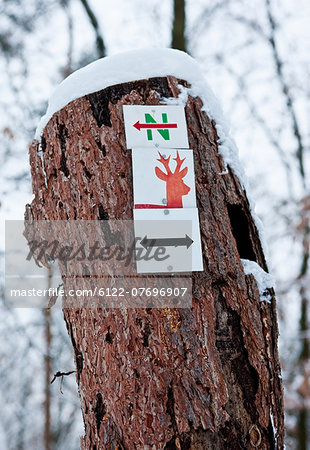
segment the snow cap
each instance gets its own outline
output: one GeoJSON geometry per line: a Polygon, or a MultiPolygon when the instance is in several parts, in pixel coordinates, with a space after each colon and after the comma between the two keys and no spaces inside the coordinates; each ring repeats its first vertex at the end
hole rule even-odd
{"type": "Polygon", "coordinates": [[[46,113],[41,119],[36,131],[35,138],[39,140],[42,134],[44,128],[53,114],[63,108],[71,101],[89,94],[117,84],[138,80],[154,77],[163,77],[169,75],[185,80],[197,87],[203,85],[210,102],[212,102],[214,106],[218,105],[213,94],[210,89],[206,86],[202,72],[199,65],[194,59],[184,52],[178,50],[167,48],[153,48],[126,52],[106,57],[95,61],[71,74],[56,88],[49,101],[46,113]]]}

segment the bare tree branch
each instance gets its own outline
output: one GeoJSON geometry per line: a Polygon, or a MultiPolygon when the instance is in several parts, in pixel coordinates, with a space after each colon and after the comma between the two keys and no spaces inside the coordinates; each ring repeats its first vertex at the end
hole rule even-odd
{"type": "Polygon", "coordinates": [[[258,111],[256,106],[247,92],[247,87],[243,77],[236,73],[228,64],[221,55],[217,55],[216,58],[221,65],[225,65],[225,67],[229,74],[234,77],[239,88],[240,95],[248,106],[250,112],[253,117],[257,122],[268,139],[277,152],[286,173],[287,181],[288,188],[292,197],[291,189],[293,184],[292,182],[291,166],[287,159],[287,156],[283,150],[278,140],[274,135],[273,129],[272,131],[263,117],[258,111]]]}
{"type": "Polygon", "coordinates": [[[190,32],[191,38],[190,47],[192,48],[196,46],[199,41],[201,32],[206,29],[207,25],[217,12],[224,7],[227,7],[231,0],[223,0],[203,10],[196,21],[195,21],[193,26],[190,32]]]}
{"type": "Polygon", "coordinates": [[[255,21],[242,16],[233,16],[235,20],[245,25],[250,29],[255,32],[261,37],[268,42],[271,48],[274,63],[280,86],[286,102],[287,110],[291,120],[293,133],[297,142],[297,149],[296,154],[298,161],[300,174],[304,185],[305,185],[305,180],[304,157],[305,148],[294,105],[294,102],[289,85],[286,81],[283,69],[283,63],[279,51],[276,38],[277,25],[271,9],[270,0],[265,0],[267,17],[269,25],[269,34],[266,33],[259,23],[255,21]]]}
{"type": "Polygon", "coordinates": [[[96,17],[87,0],[81,0],[81,2],[84,8],[96,35],[96,42],[98,57],[101,58],[105,56],[106,56],[106,51],[103,37],[100,31],[100,28],[96,17]]]}
{"type": "Polygon", "coordinates": [[[275,66],[279,81],[281,86],[282,92],[286,100],[287,109],[291,118],[294,136],[295,136],[297,143],[297,150],[296,154],[299,164],[299,169],[304,185],[305,183],[304,156],[304,147],[303,140],[298,121],[293,99],[291,94],[290,89],[286,81],[283,71],[283,63],[280,56],[276,40],[276,34],[277,26],[273,15],[271,9],[270,0],[266,0],[266,6],[267,16],[269,23],[270,29],[270,33],[268,38],[272,51],[275,66]]]}

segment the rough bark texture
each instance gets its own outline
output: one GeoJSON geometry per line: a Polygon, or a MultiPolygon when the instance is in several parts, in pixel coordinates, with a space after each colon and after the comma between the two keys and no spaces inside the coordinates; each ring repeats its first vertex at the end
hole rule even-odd
{"type": "MultiPolygon", "coordinates": [[[[201,109],[201,99],[189,97],[186,110],[190,146],[194,152],[197,200],[199,210],[205,272],[193,272],[193,304],[191,309],[64,309],[64,316],[74,349],[77,369],[77,379],[85,425],[85,435],[81,441],[82,449],[255,449],[283,449],[283,404],[277,341],[278,334],[275,299],[271,303],[261,302],[254,276],[245,276],[240,258],[255,260],[262,268],[267,269],[257,231],[251,215],[246,195],[233,172],[223,175],[223,161],[218,152],[217,135],[214,124],[201,109]]],[[[133,206],[131,163],[131,152],[126,150],[122,109],[123,104],[160,104],[159,96],[178,96],[177,84],[185,82],[169,77],[137,81],[115,86],[73,101],[52,117],[44,131],[39,155],[39,143],[34,141],[29,149],[35,199],[25,212],[28,219],[131,219],[133,206]]]]}

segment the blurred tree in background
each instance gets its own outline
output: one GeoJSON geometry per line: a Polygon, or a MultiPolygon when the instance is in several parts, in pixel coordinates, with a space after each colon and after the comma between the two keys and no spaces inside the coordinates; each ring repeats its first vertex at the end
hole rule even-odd
{"type": "MultiPolygon", "coordinates": [[[[45,112],[47,101],[54,87],[73,71],[102,56],[133,48],[149,46],[171,46],[187,51],[200,62],[205,70],[206,77],[220,99],[238,145],[242,162],[251,180],[251,190],[257,200],[257,210],[264,223],[270,252],[269,265],[277,280],[277,293],[280,316],[280,341],[286,402],[287,448],[305,449],[310,446],[310,424],[309,297],[310,293],[309,258],[309,231],[310,209],[309,180],[309,121],[310,99],[308,50],[310,43],[309,23],[310,5],[306,0],[296,2],[269,0],[218,0],[214,2],[199,0],[176,0],[168,2],[133,0],[120,0],[96,2],[92,0],[2,0],[0,7],[0,48],[1,72],[0,123],[1,145],[0,167],[2,181],[0,190],[1,212],[3,218],[23,218],[24,204],[31,200],[31,192],[27,148],[41,115],[45,112]]],[[[74,370],[72,353],[60,309],[45,311],[8,309],[1,301],[0,348],[0,449],[77,449],[83,430],[74,374],[65,378],[60,393],[60,378],[50,385],[54,373],[74,370]]]]}

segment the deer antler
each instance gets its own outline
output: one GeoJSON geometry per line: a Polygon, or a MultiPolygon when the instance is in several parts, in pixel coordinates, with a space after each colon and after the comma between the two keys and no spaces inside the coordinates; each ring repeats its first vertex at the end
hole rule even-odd
{"type": "Polygon", "coordinates": [[[161,163],[162,163],[165,168],[167,172],[167,175],[171,175],[172,174],[171,170],[169,166],[170,158],[170,154],[169,157],[165,159],[161,154],[162,153],[158,152],[160,157],[161,158],[156,160],[160,162],[161,163]]]}
{"type": "Polygon", "coordinates": [[[186,158],[182,159],[180,157],[178,151],[177,152],[177,157],[172,159],[176,161],[176,168],[174,172],[175,174],[180,173],[180,170],[182,165],[186,158]]]}

